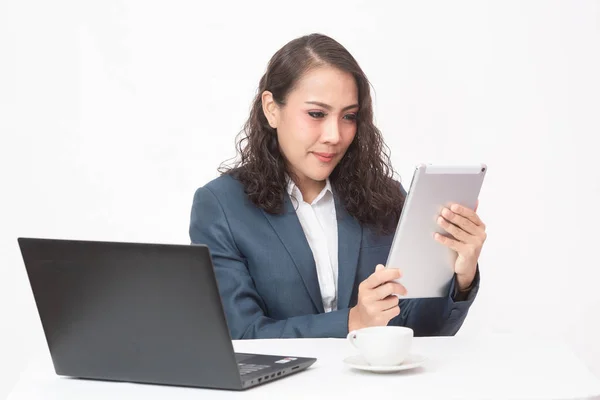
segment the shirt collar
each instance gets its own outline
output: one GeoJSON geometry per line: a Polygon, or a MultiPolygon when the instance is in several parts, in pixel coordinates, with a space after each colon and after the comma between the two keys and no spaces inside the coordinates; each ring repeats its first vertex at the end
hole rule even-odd
{"type": "MultiPolygon", "coordinates": [[[[288,195],[293,198],[294,196],[298,198],[298,200],[303,199],[303,197],[298,187],[292,179],[286,174],[287,187],[286,187],[288,195]]],[[[334,194],[332,188],[329,178],[327,178],[325,186],[319,194],[311,204],[315,204],[319,201],[328,193],[334,194]]]]}

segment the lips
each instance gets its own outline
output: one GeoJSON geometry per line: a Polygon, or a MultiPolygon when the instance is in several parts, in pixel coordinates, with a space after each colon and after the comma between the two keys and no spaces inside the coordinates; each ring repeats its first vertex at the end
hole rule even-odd
{"type": "Polygon", "coordinates": [[[329,153],[313,152],[313,153],[317,159],[322,162],[329,162],[333,160],[335,156],[335,153],[329,153]]]}

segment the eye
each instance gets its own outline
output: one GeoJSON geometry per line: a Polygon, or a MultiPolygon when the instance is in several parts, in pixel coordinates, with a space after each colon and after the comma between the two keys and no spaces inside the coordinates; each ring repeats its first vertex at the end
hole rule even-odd
{"type": "Polygon", "coordinates": [[[319,119],[324,117],[326,115],[322,112],[318,111],[309,111],[308,113],[312,118],[319,119]]]}
{"type": "Polygon", "coordinates": [[[356,121],[357,119],[357,115],[356,113],[352,113],[350,114],[346,114],[343,118],[349,121],[356,121]]]}

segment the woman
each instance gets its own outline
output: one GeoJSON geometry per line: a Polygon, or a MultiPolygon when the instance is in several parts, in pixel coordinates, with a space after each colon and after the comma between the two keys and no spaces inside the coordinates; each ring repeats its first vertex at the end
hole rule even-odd
{"type": "Polygon", "coordinates": [[[457,239],[435,238],[458,253],[452,285],[447,298],[398,300],[394,294],[406,294],[404,286],[392,281],[400,277],[399,269],[385,269],[381,264],[386,261],[406,192],[392,177],[393,171],[380,133],[373,123],[373,112],[368,80],[356,61],[342,45],[327,36],[314,34],[290,41],[273,56],[263,77],[238,146],[241,157],[234,166],[222,169],[223,174],[196,191],[191,214],[190,235],[192,243],[207,245],[212,253],[216,275],[232,338],[325,337],[345,337],[349,331],[369,326],[398,325],[411,327],[416,335],[453,335],[459,330],[476,295],[479,282],[477,262],[485,237],[485,227],[474,211],[456,205],[443,211],[438,223],[457,239]]]}

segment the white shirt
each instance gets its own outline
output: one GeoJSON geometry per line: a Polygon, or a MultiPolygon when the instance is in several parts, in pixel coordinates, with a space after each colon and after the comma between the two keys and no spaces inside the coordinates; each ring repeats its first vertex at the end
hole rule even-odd
{"type": "Polygon", "coordinates": [[[324,188],[311,204],[305,202],[299,189],[292,180],[288,179],[287,191],[290,196],[293,205],[314,257],[324,311],[329,312],[337,309],[338,255],[338,240],[337,223],[334,198],[329,179],[324,188]]]}

